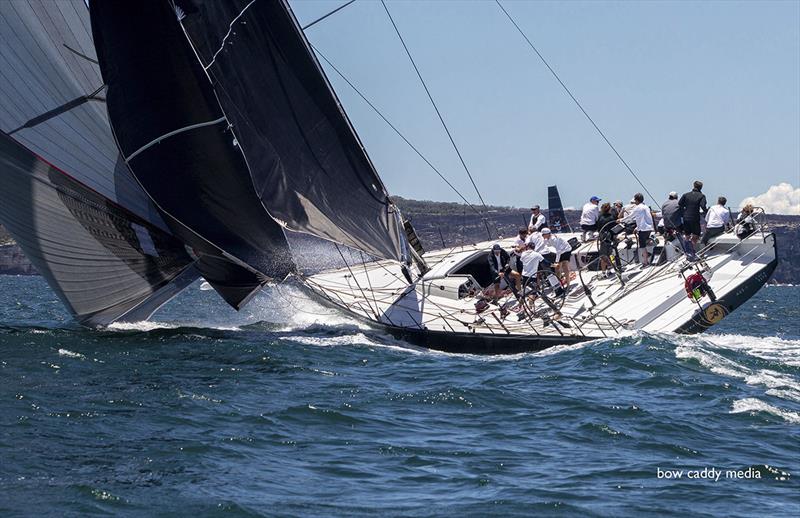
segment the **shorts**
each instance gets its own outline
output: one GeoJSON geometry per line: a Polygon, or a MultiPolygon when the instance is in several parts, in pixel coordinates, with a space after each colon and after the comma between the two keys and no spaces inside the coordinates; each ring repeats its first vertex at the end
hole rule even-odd
{"type": "Polygon", "coordinates": [[[699,237],[701,234],[701,226],[699,220],[694,221],[690,221],[684,220],[683,223],[683,230],[686,235],[694,235],[699,237]]]}
{"type": "Polygon", "coordinates": [[[598,230],[597,225],[596,223],[591,225],[587,225],[581,224],[580,226],[583,231],[594,231],[598,230]]]}
{"type": "Polygon", "coordinates": [[[614,245],[612,241],[600,240],[599,255],[609,257],[614,253],[614,245]]]}
{"type": "Polygon", "coordinates": [[[569,261],[571,257],[571,252],[564,252],[566,253],[562,253],[560,258],[560,262],[569,261]]]}
{"type": "Polygon", "coordinates": [[[651,235],[652,231],[639,231],[638,233],[637,231],[638,243],[638,247],[641,248],[645,248],[646,246],[647,241],[651,235]]]}

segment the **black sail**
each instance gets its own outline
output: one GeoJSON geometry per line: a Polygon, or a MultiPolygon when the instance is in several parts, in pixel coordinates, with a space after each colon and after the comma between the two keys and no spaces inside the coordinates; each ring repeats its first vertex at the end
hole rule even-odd
{"type": "Polygon", "coordinates": [[[280,279],[293,270],[293,265],[283,230],[266,212],[254,189],[245,157],[208,78],[184,34],[171,3],[165,0],[131,2],[90,2],[90,9],[94,42],[106,89],[106,104],[119,148],[137,179],[156,204],[173,233],[192,247],[199,260],[197,266],[203,275],[232,306],[239,308],[269,279],[280,279]]]}
{"type": "Polygon", "coordinates": [[[104,101],[104,86],[95,60],[86,4],[81,0],[46,3],[15,0],[0,2],[0,174],[0,219],[25,253],[77,319],[86,325],[104,325],[112,322],[142,320],[199,276],[183,244],[170,233],[163,220],[121,159],[108,122],[104,101]]]}
{"type": "Polygon", "coordinates": [[[548,186],[548,224],[551,228],[555,225],[559,228],[565,230],[569,228],[569,223],[566,219],[561,198],[557,186],[548,186]]]}
{"type": "Polygon", "coordinates": [[[176,10],[198,57],[213,83],[216,93],[246,158],[256,191],[271,216],[288,229],[308,233],[362,250],[378,257],[400,259],[404,247],[402,229],[384,186],[363,148],[287,4],[277,0],[176,0],[176,10]]]}

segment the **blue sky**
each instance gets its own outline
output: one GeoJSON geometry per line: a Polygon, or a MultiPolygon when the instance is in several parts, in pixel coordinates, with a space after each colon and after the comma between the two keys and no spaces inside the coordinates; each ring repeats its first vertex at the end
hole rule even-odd
{"type": "MultiPolygon", "coordinates": [[[[703,179],[707,196],[726,195],[733,206],[747,196],[761,194],[783,181],[800,188],[800,1],[756,2],[547,2],[507,1],[503,3],[660,203],[670,190],[687,191],[693,179],[703,179]]],[[[558,184],[565,205],[580,206],[590,195],[628,200],[639,186],[492,1],[391,1],[387,3],[487,203],[520,206],[546,201],[546,185],[558,184]]],[[[306,31],[307,36],[473,203],[478,200],[378,0],[359,0],[306,31]]],[[[457,202],[458,197],[328,68],[327,73],[392,195],[457,202]]],[[[340,0],[295,0],[290,4],[303,25],[344,3],[340,0]]]]}

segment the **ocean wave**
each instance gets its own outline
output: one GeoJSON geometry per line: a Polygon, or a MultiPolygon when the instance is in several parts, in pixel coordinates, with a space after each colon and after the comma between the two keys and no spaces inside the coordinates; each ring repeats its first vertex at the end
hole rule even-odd
{"type": "Polygon", "coordinates": [[[777,337],[751,336],[735,334],[706,334],[701,337],[680,335],[676,335],[678,342],[683,345],[698,344],[711,346],[716,349],[726,349],[744,353],[753,357],[793,367],[800,367],[800,340],[793,340],[777,337]]]}
{"type": "Polygon", "coordinates": [[[800,413],[782,409],[770,404],[755,398],[747,398],[734,401],[730,413],[747,413],[754,414],[758,412],[762,412],[774,415],[780,417],[789,423],[796,424],[800,423],[800,413]]]}
{"type": "Polygon", "coordinates": [[[113,323],[105,327],[104,330],[114,332],[140,332],[144,333],[167,330],[170,331],[184,329],[204,329],[220,331],[237,331],[241,329],[239,326],[211,325],[206,325],[195,323],[181,323],[173,322],[149,321],[128,322],[124,322],[113,323]]]}
{"type": "Polygon", "coordinates": [[[769,369],[758,369],[749,367],[715,352],[704,349],[701,344],[678,346],[675,351],[675,356],[679,359],[693,359],[712,372],[725,376],[744,380],[747,385],[762,386],[768,389],[767,394],[789,400],[800,401],[800,381],[793,375],[779,372],[769,369]]]}

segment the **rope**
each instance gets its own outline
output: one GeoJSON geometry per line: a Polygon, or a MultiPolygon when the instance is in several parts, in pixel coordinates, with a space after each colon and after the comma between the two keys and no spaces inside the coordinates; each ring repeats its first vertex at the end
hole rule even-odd
{"type": "Polygon", "coordinates": [[[419,150],[417,147],[412,144],[396,126],[392,124],[374,104],[321,52],[321,51],[312,44],[310,44],[313,50],[329,65],[371,109],[419,156],[459,197],[462,201],[478,214],[482,216],[482,213],[472,204],[467,199],[419,150]]]}
{"type": "MultiPolygon", "coordinates": [[[[384,0],[380,0],[398,37],[432,105],[467,175],[481,202],[485,211],[489,210],[461,153],[436,103],[433,98],[431,93],[421,74],[421,73],[408,48],[384,0]]],[[[489,240],[492,236],[489,232],[489,240]]],[[[488,232],[488,224],[487,226],[487,234],[488,232]]]]}
{"type": "Polygon", "coordinates": [[[378,311],[373,309],[369,303],[369,300],[360,285],[352,270],[344,257],[338,244],[334,242],[334,244],[337,250],[352,278],[362,295],[367,305],[373,313],[377,321],[379,321],[378,311]]]}
{"type": "Polygon", "coordinates": [[[500,0],[494,0],[500,9],[510,21],[554,77],[598,133],[603,139],[634,178],[651,199],[655,202],[656,198],[650,193],[631,167],[625,160],[584,108],[581,104],[547,61],[500,2],[500,0]]]}

